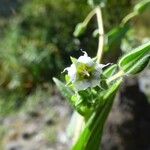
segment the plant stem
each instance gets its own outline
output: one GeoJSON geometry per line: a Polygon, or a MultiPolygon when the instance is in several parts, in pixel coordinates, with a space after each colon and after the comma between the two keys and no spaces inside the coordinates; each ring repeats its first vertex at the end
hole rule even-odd
{"type": "Polygon", "coordinates": [[[116,80],[118,78],[123,76],[124,74],[125,73],[121,70],[113,76],[109,78],[108,78],[107,82],[108,84],[114,80],[116,80]]]}
{"type": "MultiPolygon", "coordinates": [[[[104,31],[103,26],[102,15],[100,6],[98,6],[90,12],[83,22],[86,26],[95,14],[96,14],[97,18],[98,27],[99,35],[98,45],[97,58],[97,62],[100,63],[101,61],[102,56],[103,52],[104,38],[104,31]]],[[[75,144],[75,143],[79,137],[82,130],[84,126],[85,121],[84,118],[85,117],[83,117],[79,114],[78,113],[76,124],[76,126],[73,138],[73,144],[75,144]]]]}
{"type": "Polygon", "coordinates": [[[80,114],[76,113],[77,116],[76,117],[77,121],[76,119],[76,124],[74,133],[72,141],[73,146],[74,145],[78,139],[80,135],[80,133],[81,133],[84,126],[84,116],[83,118],[80,114]]]}
{"type": "Polygon", "coordinates": [[[136,12],[132,12],[129,14],[122,20],[121,25],[124,25],[133,18],[139,14],[136,12]]]}
{"type": "Polygon", "coordinates": [[[93,9],[87,16],[83,22],[86,26],[87,25],[95,14],[95,9],[93,9]]]}
{"type": "Polygon", "coordinates": [[[104,38],[104,32],[103,25],[102,14],[100,6],[97,6],[95,9],[96,14],[97,18],[98,27],[99,35],[98,47],[97,56],[97,62],[100,63],[102,58],[103,52],[104,38]]]}
{"type": "Polygon", "coordinates": [[[104,32],[103,25],[102,14],[100,6],[98,6],[90,12],[87,16],[83,22],[86,26],[95,14],[96,14],[97,18],[98,27],[99,37],[98,43],[97,58],[97,62],[100,63],[101,61],[102,56],[103,52],[104,38],[104,32]]]}

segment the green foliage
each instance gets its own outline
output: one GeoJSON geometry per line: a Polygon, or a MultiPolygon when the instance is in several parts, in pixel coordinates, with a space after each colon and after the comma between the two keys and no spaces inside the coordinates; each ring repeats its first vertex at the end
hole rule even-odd
{"type": "Polygon", "coordinates": [[[115,64],[111,66],[105,70],[104,71],[103,73],[106,78],[108,78],[114,75],[117,71],[118,66],[115,64]]]}
{"type": "MultiPolygon", "coordinates": [[[[8,21],[7,29],[6,27],[4,37],[0,43],[0,84],[1,103],[7,103],[11,98],[12,103],[22,103],[26,95],[31,92],[37,86],[42,84],[46,82],[50,82],[53,76],[58,76],[58,72],[62,71],[64,67],[69,61],[68,57],[70,52],[75,49],[79,49],[77,44],[72,40],[72,31],[73,33],[75,23],[79,21],[79,19],[85,16],[89,9],[85,1],[80,2],[79,0],[74,1],[64,0],[57,0],[59,1],[51,0],[35,0],[31,1],[28,1],[24,3],[22,8],[20,8],[20,12],[10,19],[10,24],[8,21]],[[75,11],[79,9],[82,11],[75,11]],[[5,94],[8,92],[10,94],[5,94]],[[18,99],[22,99],[21,101],[18,99]]],[[[11,107],[8,109],[15,108],[16,107],[11,107]]]]}
{"type": "MultiPolygon", "coordinates": [[[[84,118],[86,124],[77,141],[73,147],[72,150],[98,150],[100,146],[103,130],[104,125],[110,111],[116,94],[122,82],[123,77],[127,74],[131,75],[136,74],[142,71],[150,61],[150,44],[149,42],[147,43],[142,45],[124,56],[119,60],[118,65],[116,64],[113,65],[104,70],[103,75],[102,73],[101,79],[104,79],[104,82],[107,86],[106,90],[97,86],[95,87],[88,88],[85,90],[78,91],[74,91],[74,95],[73,93],[71,93],[70,87],[55,79],[54,80],[57,86],[61,92],[69,101],[77,112],[81,114],[84,118]],[[115,82],[111,82],[114,81],[115,79],[115,82]]],[[[78,60],[72,58],[73,63],[74,62],[78,60]]],[[[71,130],[72,133],[72,127],[70,130],[71,130]]]]}
{"type": "MultiPolygon", "coordinates": [[[[34,95],[31,94],[37,86],[42,85],[46,82],[50,83],[52,76],[58,76],[58,72],[62,71],[64,67],[69,64],[69,57],[73,52],[76,56],[79,52],[72,50],[83,48],[90,52],[92,55],[95,54],[94,50],[98,44],[90,38],[91,34],[94,30],[95,37],[99,37],[96,23],[90,27],[87,24],[79,23],[76,28],[74,35],[80,39],[74,39],[72,34],[76,23],[80,22],[90,10],[86,0],[76,0],[72,1],[68,0],[32,0],[25,3],[21,9],[20,13],[10,20],[10,22],[6,31],[4,39],[1,39],[0,46],[0,96],[0,114],[5,115],[13,111],[19,110],[20,106],[25,105],[24,109],[32,109],[35,103],[34,99],[41,99],[40,96],[45,92],[40,93],[41,90],[34,95]],[[89,27],[89,29],[83,36],[83,32],[89,27]],[[25,104],[26,99],[29,103],[25,104]]],[[[54,81],[62,94],[68,101],[74,109],[84,117],[86,125],[77,142],[73,148],[73,150],[98,150],[101,140],[104,124],[111,109],[113,101],[121,83],[121,79],[127,74],[132,75],[141,72],[149,62],[150,58],[150,42],[130,52],[121,58],[118,64],[115,64],[109,67],[104,70],[101,77],[100,86],[80,91],[74,91],[72,83],[71,87],[67,76],[66,79],[66,84],[55,78],[54,81]],[[123,70],[123,74],[119,73],[123,70]]],[[[143,0],[136,5],[131,12],[132,2],[129,0],[119,0],[121,1],[112,0],[106,3],[106,0],[88,0],[88,2],[92,8],[99,5],[103,6],[102,11],[104,15],[104,25],[106,33],[106,41],[104,48],[108,54],[116,60],[118,59],[115,54],[120,54],[121,50],[120,46],[122,42],[133,27],[130,24],[133,18],[142,13],[149,7],[150,0],[143,0]]],[[[132,49],[131,42],[128,42],[131,51],[132,49]]],[[[71,61],[76,61],[73,57],[71,61]]],[[[84,69],[83,67],[81,73],[82,73],[84,69]]],[[[109,57],[105,60],[108,61],[109,57]]]]}
{"type": "MultiPolygon", "coordinates": [[[[18,17],[13,19],[11,23],[10,28],[6,33],[5,40],[1,42],[1,51],[6,56],[2,56],[5,62],[11,64],[13,63],[8,61],[10,60],[15,61],[15,64],[19,70],[25,70],[18,76],[25,76],[27,73],[27,80],[33,80],[30,82],[41,82],[45,81],[50,80],[52,76],[56,75],[58,71],[62,69],[64,63],[62,60],[67,58],[69,51],[76,48],[76,45],[72,42],[71,38],[73,29],[73,24],[77,21],[73,18],[77,18],[78,13],[79,12],[75,13],[75,9],[77,9],[77,2],[68,2],[67,0],[51,1],[45,0],[41,2],[40,0],[34,0],[31,2],[27,2],[23,7],[18,17]],[[7,51],[7,55],[10,54],[8,59],[5,52],[7,51]],[[5,41],[5,45],[3,44],[5,41]]],[[[84,5],[85,11],[87,6],[83,3],[80,4],[80,10],[84,5]]],[[[80,13],[81,17],[83,15],[80,13]]]]}
{"type": "MultiPolygon", "coordinates": [[[[98,107],[98,103],[99,104],[103,105],[103,101],[101,100],[100,102],[101,97],[101,94],[97,94],[99,93],[104,89],[97,87],[96,88],[91,90],[89,87],[87,90],[83,90],[78,92],[77,91],[75,92],[68,86],[63,83],[59,80],[55,78],[53,78],[54,81],[62,95],[66,98],[73,108],[77,110],[77,112],[86,117],[87,119],[90,116],[93,111],[96,111],[94,110],[98,107]],[[86,98],[86,102],[85,100],[86,98]]],[[[106,80],[103,80],[103,81],[106,88],[106,80]]]]}
{"type": "Polygon", "coordinates": [[[85,127],[78,140],[76,144],[74,145],[73,150],[89,150],[93,149],[94,150],[98,150],[100,145],[100,140],[102,136],[103,127],[106,119],[109,113],[112,106],[113,101],[117,91],[121,83],[120,79],[119,81],[114,84],[114,85],[104,92],[102,97],[100,98],[104,100],[104,105],[100,105],[98,108],[91,116],[88,120],[85,127]]]}
{"type": "MultiPolygon", "coordinates": [[[[78,68],[72,66],[79,60],[71,58],[73,64],[69,68],[65,69],[68,71],[68,78],[72,79],[69,83],[67,78],[67,83],[66,88],[64,84],[59,84],[55,81],[57,86],[61,91],[64,96],[70,93],[67,88],[73,89],[74,93],[72,97],[70,94],[70,100],[69,101],[77,112],[84,117],[85,126],[83,130],[82,129],[82,123],[80,127],[82,131],[80,134],[77,141],[71,150],[99,150],[100,146],[104,124],[112,107],[113,102],[116,94],[118,90],[125,75],[133,75],[141,72],[146,67],[150,60],[150,42],[141,46],[130,52],[121,58],[118,63],[111,66],[103,70],[99,75],[98,82],[95,77],[95,81],[100,84],[94,84],[94,87],[90,82],[91,76],[87,70],[83,66],[81,72],[80,70],[80,75],[83,76],[80,81],[84,88],[79,89],[74,88],[78,78],[77,73],[78,68]],[[84,79],[84,73],[88,74],[88,78],[84,79]],[[68,90],[65,92],[63,91],[68,90]],[[86,82],[83,81],[86,80],[86,82]]],[[[147,2],[143,1],[136,5],[134,11],[130,13],[122,19],[118,26],[114,28],[107,33],[107,42],[104,48],[109,52],[114,53],[114,49],[120,47],[121,43],[125,36],[128,32],[131,27],[130,24],[131,19],[144,11],[146,7],[147,2]]],[[[101,17],[101,7],[97,5],[99,5],[101,1],[91,1],[87,1],[93,6],[93,10],[88,14],[83,23],[79,23],[76,27],[74,34],[75,36],[79,36],[83,34],[88,24],[95,14],[97,17],[97,21],[99,30],[94,33],[95,35],[103,29],[103,25],[100,25],[103,21],[101,17]]],[[[90,63],[92,59],[89,57],[82,57],[82,63],[87,64],[86,65],[91,67],[91,63],[90,63]]],[[[96,59],[99,61],[102,57],[98,54],[102,54],[103,49],[99,45],[96,59]]],[[[103,35],[98,36],[99,40],[99,44],[103,44],[103,35]]],[[[80,131],[71,129],[71,133],[74,130],[75,134],[80,131]]]]}

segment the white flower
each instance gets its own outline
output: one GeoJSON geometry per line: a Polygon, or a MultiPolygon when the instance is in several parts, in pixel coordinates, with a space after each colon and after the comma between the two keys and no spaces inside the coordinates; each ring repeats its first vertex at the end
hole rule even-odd
{"type": "Polygon", "coordinates": [[[78,59],[72,58],[71,59],[73,63],[71,66],[65,69],[66,70],[68,71],[68,76],[70,77],[70,81],[74,86],[77,91],[84,90],[90,87],[92,88],[93,87],[100,86],[100,76],[102,73],[102,69],[105,65],[100,64],[96,63],[93,59],[88,56],[86,52],[84,52],[84,55],[79,57],[78,59]]]}

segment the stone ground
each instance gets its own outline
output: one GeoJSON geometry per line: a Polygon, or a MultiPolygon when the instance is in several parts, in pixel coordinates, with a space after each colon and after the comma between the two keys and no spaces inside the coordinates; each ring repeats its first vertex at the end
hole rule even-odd
{"type": "Polygon", "coordinates": [[[0,145],[0,149],[9,150],[65,150],[69,149],[69,142],[66,135],[66,128],[70,117],[71,111],[67,104],[61,99],[59,94],[54,94],[48,99],[44,101],[43,100],[33,105],[27,104],[24,109],[26,109],[16,114],[12,115],[8,117],[3,118],[2,117],[0,121],[1,123],[1,131],[3,128],[3,137],[1,137],[0,145]],[[29,110],[27,107],[30,107],[29,110]]]}

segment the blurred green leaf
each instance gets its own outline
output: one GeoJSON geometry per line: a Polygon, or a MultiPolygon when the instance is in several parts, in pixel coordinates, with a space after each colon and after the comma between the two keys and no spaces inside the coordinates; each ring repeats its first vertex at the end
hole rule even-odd
{"type": "Polygon", "coordinates": [[[127,74],[135,74],[140,72],[146,67],[150,60],[150,42],[149,42],[145,44],[142,44],[144,45],[138,47],[134,50],[122,57],[119,61],[119,65],[120,69],[124,71],[127,74]]]}
{"type": "Polygon", "coordinates": [[[121,26],[114,28],[106,34],[106,44],[105,51],[111,51],[112,50],[112,46],[120,44],[118,45],[120,45],[122,39],[125,35],[128,30],[129,30],[129,26],[125,25],[127,26],[121,26]]]}

